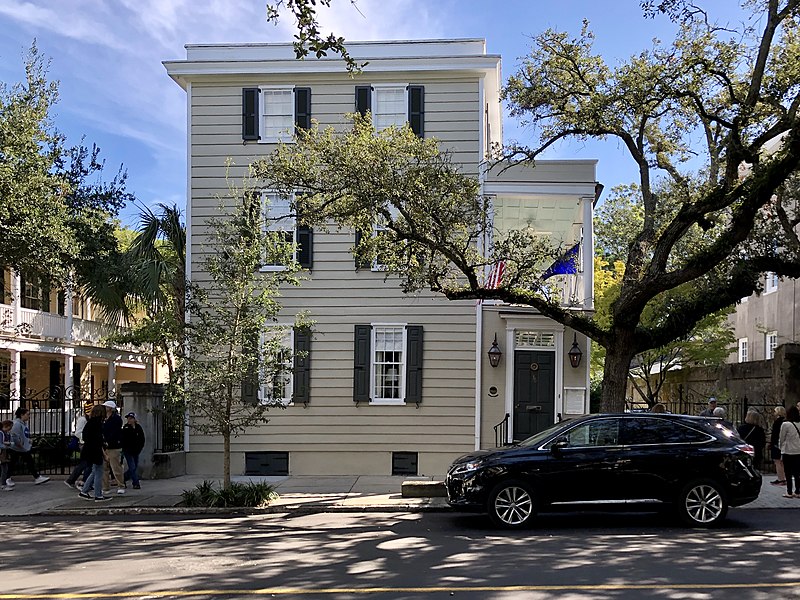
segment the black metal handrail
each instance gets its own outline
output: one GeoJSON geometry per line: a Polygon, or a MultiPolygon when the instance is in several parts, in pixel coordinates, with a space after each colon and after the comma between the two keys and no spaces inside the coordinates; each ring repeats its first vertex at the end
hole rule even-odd
{"type": "Polygon", "coordinates": [[[508,436],[508,425],[510,417],[510,413],[506,413],[504,418],[501,422],[494,426],[495,438],[495,446],[500,447],[507,444],[508,436]]]}

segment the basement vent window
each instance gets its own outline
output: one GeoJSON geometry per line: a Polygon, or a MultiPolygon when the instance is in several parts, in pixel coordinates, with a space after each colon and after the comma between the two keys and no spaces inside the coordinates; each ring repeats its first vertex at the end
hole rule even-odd
{"type": "Polygon", "coordinates": [[[263,451],[265,452],[245,452],[245,475],[278,476],[284,476],[289,474],[289,452],[263,451]]]}
{"type": "Polygon", "coordinates": [[[392,475],[415,476],[418,474],[418,453],[414,452],[392,452],[392,475]]]}

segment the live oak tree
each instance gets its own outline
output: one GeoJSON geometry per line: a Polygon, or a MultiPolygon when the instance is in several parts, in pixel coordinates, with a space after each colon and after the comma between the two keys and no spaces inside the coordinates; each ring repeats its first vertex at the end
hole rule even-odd
{"type": "Polygon", "coordinates": [[[104,266],[112,263],[119,252],[113,219],[124,204],[134,198],[126,189],[126,173],[121,169],[109,180],[103,181],[104,164],[95,145],[91,148],[83,144],[67,148],[63,135],[58,132],[52,120],[51,111],[58,98],[58,83],[47,80],[47,61],[33,44],[25,61],[25,81],[11,85],[0,83],[0,265],[11,268],[38,282],[41,287],[92,284],[102,285],[105,275],[104,266]]]}
{"type": "Polygon", "coordinates": [[[512,114],[533,132],[533,142],[505,149],[507,157],[531,162],[563,138],[619,141],[637,168],[642,221],[624,249],[625,272],[606,324],[557,304],[540,283],[541,270],[556,250],[544,247],[530,231],[521,230],[495,242],[491,254],[481,255],[477,242],[485,233],[487,202],[477,196],[478,185],[437,152],[433,141],[413,139],[409,131],[392,130],[376,135],[356,117],[354,130],[344,135],[315,131],[299,135],[297,143],[254,165],[254,172],[270,186],[286,190],[307,189],[305,219],[329,218],[369,234],[376,219],[383,221],[380,236],[362,235],[367,244],[357,252],[379,252],[390,273],[399,273],[405,290],[428,286],[452,299],[492,298],[533,307],[546,316],[586,334],[606,350],[602,392],[602,410],[621,410],[632,357],[686,336],[706,317],[761,289],[765,270],[789,277],[800,276],[799,214],[794,182],[800,161],[800,52],[798,0],[755,0],[744,3],[750,19],[737,26],[716,26],[713,17],[680,0],[643,4],[648,11],[672,15],[680,29],[672,44],[654,43],[652,48],[612,66],[593,50],[593,37],[587,25],[576,38],[550,29],[534,38],[532,50],[504,89],[512,114]],[[483,289],[484,266],[505,258],[507,276],[499,289],[483,289]],[[646,312],[658,310],[659,319],[645,321],[646,312]]]}
{"type": "Polygon", "coordinates": [[[284,375],[292,369],[294,354],[284,341],[291,327],[308,327],[303,315],[298,315],[293,326],[277,324],[276,320],[281,307],[278,300],[280,285],[298,285],[298,266],[293,257],[295,249],[284,231],[266,230],[260,195],[230,186],[226,207],[221,207],[219,215],[207,221],[208,238],[196,277],[189,290],[190,321],[185,332],[189,355],[185,357],[186,391],[185,402],[191,416],[190,427],[202,433],[221,437],[223,445],[223,486],[230,487],[230,459],[231,441],[252,426],[268,422],[267,413],[270,408],[283,408],[282,399],[275,394],[259,395],[259,388],[278,390],[285,382],[284,375]],[[259,269],[264,264],[284,267],[267,271],[259,269]]]}

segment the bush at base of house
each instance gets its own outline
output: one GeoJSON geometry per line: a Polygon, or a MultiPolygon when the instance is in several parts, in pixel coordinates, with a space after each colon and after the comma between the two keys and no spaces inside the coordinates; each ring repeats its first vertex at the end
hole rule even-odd
{"type": "Polygon", "coordinates": [[[272,485],[263,482],[257,483],[232,483],[228,489],[216,488],[213,482],[205,480],[193,489],[183,491],[181,505],[185,507],[212,507],[216,508],[233,507],[263,507],[268,505],[270,501],[278,497],[272,485]]]}

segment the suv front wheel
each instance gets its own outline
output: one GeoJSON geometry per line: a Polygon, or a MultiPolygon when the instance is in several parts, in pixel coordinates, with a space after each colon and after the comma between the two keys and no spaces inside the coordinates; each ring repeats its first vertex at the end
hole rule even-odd
{"type": "Polygon", "coordinates": [[[678,499],[678,512],[683,521],[690,526],[711,527],[721,522],[727,514],[728,504],[724,493],[719,484],[711,480],[699,479],[689,482],[682,490],[678,499]]]}
{"type": "Polygon", "coordinates": [[[534,494],[529,484],[516,480],[508,480],[500,483],[494,488],[489,497],[487,507],[490,518],[495,525],[505,528],[523,528],[531,523],[536,514],[536,507],[534,494]]]}

